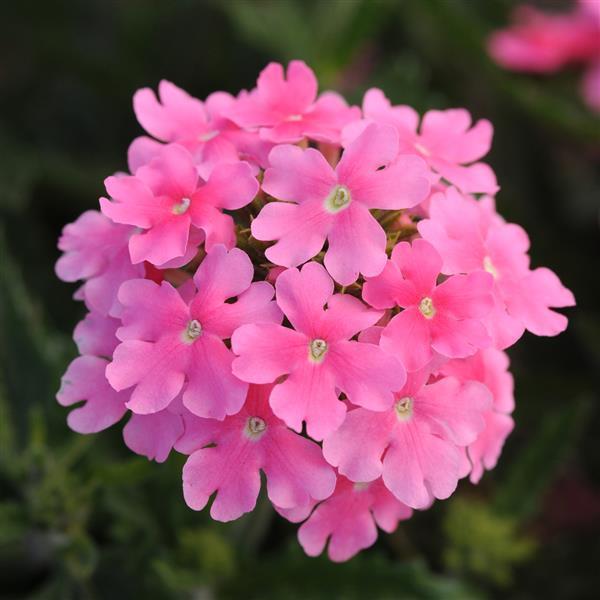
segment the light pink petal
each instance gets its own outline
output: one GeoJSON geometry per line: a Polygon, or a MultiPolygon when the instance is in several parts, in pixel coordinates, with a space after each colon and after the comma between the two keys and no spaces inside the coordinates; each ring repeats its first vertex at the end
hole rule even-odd
{"type": "Polygon", "coordinates": [[[310,148],[303,150],[297,146],[289,145],[281,145],[275,147],[269,154],[270,167],[265,171],[262,188],[266,193],[280,200],[302,203],[309,201],[324,201],[336,183],[336,177],[334,171],[321,153],[314,149],[310,148]]]}
{"type": "Polygon", "coordinates": [[[272,202],[265,205],[257,217],[253,220],[251,225],[252,235],[257,239],[266,241],[277,240],[275,244],[266,249],[265,255],[273,263],[288,267],[295,267],[316,256],[322,249],[334,219],[333,215],[326,211],[321,201],[314,201],[299,205],[281,202],[272,202]]]}
{"type": "Polygon", "coordinates": [[[349,559],[361,550],[370,546],[377,540],[377,530],[372,516],[369,510],[374,498],[365,485],[355,490],[356,486],[340,477],[334,496],[319,505],[310,517],[299,529],[298,538],[301,545],[309,556],[316,556],[320,554],[329,540],[328,556],[333,562],[342,562],[349,559]]]}
{"type": "Polygon", "coordinates": [[[302,431],[302,422],[305,421],[308,435],[315,440],[319,441],[337,429],[343,421],[346,413],[346,406],[338,400],[338,396],[335,390],[335,381],[331,372],[321,364],[316,366],[310,363],[307,358],[304,364],[297,367],[284,382],[275,386],[270,397],[270,404],[273,412],[291,428],[298,432],[302,431]]]}
{"type": "Polygon", "coordinates": [[[432,359],[430,331],[426,320],[416,308],[408,308],[393,317],[382,333],[381,340],[381,348],[399,359],[408,372],[415,371],[425,366],[432,359]]]}
{"type": "Polygon", "coordinates": [[[183,421],[180,415],[174,414],[166,410],[150,415],[143,415],[133,414],[123,430],[123,434],[126,445],[135,453],[145,456],[149,459],[161,463],[167,459],[171,450],[176,442],[183,433],[183,421]]]}
{"type": "Polygon", "coordinates": [[[243,324],[254,323],[281,323],[283,316],[281,311],[277,305],[272,299],[274,294],[274,288],[268,283],[263,281],[250,284],[249,288],[239,296],[235,303],[225,303],[217,309],[203,317],[202,324],[204,328],[224,339],[230,338],[234,331],[243,324]]]}
{"type": "Polygon", "coordinates": [[[335,473],[324,460],[320,447],[315,443],[300,436],[283,427],[276,427],[270,433],[268,439],[265,439],[265,461],[263,468],[267,478],[267,489],[270,500],[277,506],[281,508],[290,508],[307,505],[313,499],[322,500],[330,496],[334,490],[336,479],[335,473]]]}
{"type": "Polygon", "coordinates": [[[504,301],[500,297],[495,289],[494,298],[494,306],[491,312],[483,321],[484,324],[492,340],[492,345],[499,349],[505,349],[511,347],[520,339],[524,332],[525,328],[522,322],[507,312],[504,301]]]}
{"type": "Polygon", "coordinates": [[[386,453],[383,463],[383,480],[387,488],[402,502],[412,508],[425,508],[429,506],[432,498],[447,499],[456,489],[459,476],[460,454],[456,446],[429,432],[427,428],[417,427],[411,422],[397,428],[393,443],[386,453]]]}
{"type": "Polygon", "coordinates": [[[471,444],[468,449],[468,455],[472,463],[472,469],[470,475],[470,479],[472,483],[478,483],[483,475],[483,471],[493,469],[496,465],[505,441],[514,427],[514,421],[510,416],[494,412],[490,410],[485,416],[485,420],[486,424],[485,429],[481,432],[476,441],[471,444]]]}
{"type": "MultiPolygon", "coordinates": [[[[183,423],[183,433],[175,442],[174,447],[178,452],[189,455],[196,451],[221,439],[225,430],[227,422],[198,417],[184,407],[182,402],[182,409],[180,413],[183,423]]],[[[174,412],[173,405],[177,403],[177,399],[169,408],[169,411],[174,412]]]]}
{"type": "Polygon", "coordinates": [[[223,245],[228,249],[234,248],[236,242],[235,225],[232,217],[228,214],[222,213],[220,210],[209,204],[196,203],[190,214],[194,226],[203,231],[206,237],[205,246],[206,250],[210,252],[216,245],[223,245]]]}
{"type": "Polygon", "coordinates": [[[58,259],[55,269],[57,275],[61,280],[71,282],[91,277],[100,273],[106,268],[110,260],[126,246],[132,229],[128,226],[116,225],[98,211],[89,210],[81,214],[76,221],[65,226],[58,241],[58,247],[64,254],[58,259]]]}
{"type": "Polygon", "coordinates": [[[323,333],[329,341],[344,340],[352,338],[360,332],[376,324],[383,315],[383,311],[372,310],[358,299],[347,294],[335,294],[328,299],[326,311],[322,318],[323,333]]]}
{"type": "Polygon", "coordinates": [[[237,519],[243,514],[254,509],[260,488],[259,457],[254,451],[254,443],[238,433],[237,437],[231,435],[219,445],[198,450],[189,457],[183,469],[183,489],[185,501],[189,507],[195,510],[203,510],[213,492],[217,492],[210,513],[213,519],[225,522],[237,519]]]}
{"type": "Polygon", "coordinates": [[[180,391],[183,385],[185,372],[187,365],[187,352],[179,336],[168,336],[155,343],[132,340],[124,342],[115,349],[113,360],[106,368],[106,376],[112,387],[119,391],[135,386],[127,405],[129,409],[138,414],[148,414],[155,413],[167,407],[180,391]]]}
{"type": "Polygon", "coordinates": [[[190,220],[188,215],[178,215],[157,224],[146,232],[132,235],[129,242],[129,249],[132,263],[137,264],[146,260],[155,265],[162,265],[175,258],[184,256],[187,252],[190,229],[190,220]]]}
{"type": "Polygon", "coordinates": [[[455,275],[450,277],[436,288],[432,294],[434,308],[457,319],[466,318],[482,318],[488,315],[493,308],[494,302],[492,295],[493,278],[489,273],[482,271],[476,271],[467,275],[455,275]]]}
{"type": "Polygon", "coordinates": [[[412,242],[412,245],[407,242],[402,242],[394,247],[391,259],[400,269],[404,278],[413,283],[416,293],[422,298],[430,295],[441,269],[442,261],[440,256],[433,246],[426,241],[421,239],[417,239],[412,242]]]}
{"type": "Polygon", "coordinates": [[[567,307],[575,305],[575,299],[571,291],[564,287],[555,273],[546,268],[539,268],[532,271],[515,285],[510,295],[506,297],[506,303],[509,314],[519,319],[529,331],[536,335],[547,336],[557,335],[566,329],[568,321],[565,316],[552,310],[553,307],[567,307]]]}
{"type": "Polygon", "coordinates": [[[146,136],[142,136],[134,139],[128,148],[127,157],[129,172],[134,175],[139,168],[150,163],[150,161],[159,155],[163,147],[163,144],[146,136]]]}
{"type": "Polygon", "coordinates": [[[119,317],[122,309],[117,297],[119,288],[123,282],[132,279],[136,279],[144,276],[144,265],[131,265],[128,248],[124,247],[118,254],[114,255],[108,267],[100,274],[88,280],[83,287],[83,298],[88,308],[113,317],[119,317]]]}
{"type": "Polygon", "coordinates": [[[367,482],[378,478],[383,471],[382,456],[389,443],[390,436],[396,424],[395,416],[390,412],[381,413],[359,408],[348,412],[342,425],[334,432],[325,438],[323,442],[323,454],[326,460],[333,466],[338,468],[339,472],[355,482],[367,482]]]}
{"type": "Polygon", "coordinates": [[[186,148],[177,144],[168,144],[162,148],[160,152],[148,165],[140,167],[136,172],[136,177],[146,184],[155,196],[166,196],[176,203],[185,197],[189,198],[196,189],[198,182],[198,173],[191,154],[186,148]]]}
{"type": "Polygon", "coordinates": [[[200,315],[209,313],[228,299],[237,296],[249,288],[254,274],[254,268],[247,254],[240,249],[234,248],[228,251],[224,246],[218,245],[211,249],[198,268],[194,276],[194,283],[199,290],[192,304],[191,309],[194,314],[200,315]]]}
{"type": "MultiPolygon", "coordinates": [[[[377,276],[366,280],[363,286],[363,299],[369,304],[377,308],[391,308],[397,305],[405,307],[418,304],[422,298],[415,288],[412,282],[404,279],[397,264],[394,260],[388,260],[382,272],[377,276]]],[[[394,247],[395,252],[398,246],[394,247]]]]}
{"type": "Polygon", "coordinates": [[[350,285],[356,281],[360,273],[368,277],[376,276],[381,273],[385,266],[387,258],[385,251],[386,245],[386,234],[381,226],[365,207],[357,203],[351,202],[349,206],[337,214],[328,237],[329,245],[324,261],[326,268],[339,285],[350,285]],[[359,252],[357,252],[357,240],[359,240],[359,252]]]}
{"type": "Polygon", "coordinates": [[[469,166],[461,166],[434,159],[429,160],[432,167],[445,179],[465,193],[474,193],[495,194],[499,189],[495,173],[490,166],[484,163],[476,163],[469,166]]]}
{"type": "Polygon", "coordinates": [[[192,197],[192,205],[190,209],[193,218],[195,204],[200,202],[210,204],[216,207],[232,210],[240,209],[252,201],[259,189],[258,181],[253,175],[251,167],[244,161],[231,164],[222,164],[214,168],[206,184],[200,188],[192,197]]]}
{"type": "Polygon", "coordinates": [[[406,381],[406,373],[402,364],[395,358],[376,345],[350,341],[337,341],[329,350],[327,358],[330,368],[335,371],[336,386],[344,392],[351,403],[375,411],[381,411],[390,408],[394,400],[393,392],[401,389],[406,381]]]}
{"type": "Polygon", "coordinates": [[[402,155],[385,169],[377,170],[354,181],[351,191],[352,200],[362,203],[370,209],[380,209],[395,210],[413,207],[427,198],[430,188],[428,166],[423,159],[415,155],[402,155]]]}
{"type": "Polygon", "coordinates": [[[73,338],[81,355],[91,355],[107,357],[111,357],[114,350],[119,341],[116,336],[116,332],[120,321],[96,312],[89,312],[82,321],[78,323],[74,331],[73,338]]]}
{"type": "Polygon", "coordinates": [[[279,275],[275,284],[278,304],[295,329],[312,338],[322,335],[319,326],[322,319],[324,306],[333,294],[334,284],[331,278],[320,263],[310,262],[303,266],[301,270],[295,269],[288,269],[279,275]]]}
{"type": "Polygon", "coordinates": [[[396,499],[387,489],[384,485],[381,479],[380,479],[370,485],[370,491],[376,499],[371,508],[375,521],[379,527],[388,533],[392,533],[397,527],[399,521],[409,519],[413,513],[412,509],[396,499]]]}
{"type": "Polygon", "coordinates": [[[58,402],[63,406],[69,406],[84,401],[83,406],[77,407],[69,413],[67,420],[69,427],[79,433],[93,433],[106,429],[120,420],[126,411],[125,402],[128,395],[112,389],[105,377],[106,361],[100,358],[91,356],[80,356],[71,362],[61,380],[61,386],[56,396],[58,402]]]}
{"type": "Polygon", "coordinates": [[[241,409],[247,394],[248,384],[237,378],[232,372],[233,354],[218,337],[205,332],[192,344],[193,357],[188,372],[188,384],[183,395],[184,406],[194,414],[202,418],[224,419],[226,415],[236,414],[241,409]]]}
{"type": "Polygon", "coordinates": [[[431,321],[431,346],[437,352],[448,358],[463,358],[472,355],[479,349],[488,348],[491,344],[491,339],[481,321],[472,319],[455,320],[443,314],[437,314],[431,321]]]}
{"type": "Polygon", "coordinates": [[[123,307],[121,315],[122,325],[117,332],[120,340],[135,340],[156,341],[167,332],[184,332],[190,319],[188,309],[177,290],[169,283],[164,281],[159,285],[148,279],[136,279],[124,282],[119,289],[119,299],[123,307]]]}
{"type": "Polygon", "coordinates": [[[491,394],[485,385],[476,381],[468,381],[463,384],[453,377],[446,377],[424,387],[419,394],[415,409],[421,415],[434,422],[437,426],[432,426],[432,430],[453,443],[460,446],[465,446],[473,442],[485,426],[484,413],[491,408],[493,399],[491,394]]]}
{"type": "Polygon", "coordinates": [[[139,122],[146,131],[155,137],[164,141],[172,141],[190,135],[190,129],[196,128],[200,131],[205,127],[206,115],[201,101],[190,96],[184,91],[168,81],[162,80],[159,85],[160,103],[151,88],[144,88],[137,91],[133,99],[134,111],[139,122]]]}
{"type": "Polygon", "coordinates": [[[167,218],[172,217],[172,201],[165,197],[155,197],[149,187],[138,178],[133,176],[115,176],[106,178],[105,185],[108,193],[111,197],[112,201],[105,198],[100,198],[100,204],[102,213],[116,223],[128,224],[147,229],[167,218]]]}
{"type": "Polygon", "coordinates": [[[237,356],[232,365],[233,373],[242,380],[258,384],[271,383],[278,377],[291,372],[300,364],[307,360],[309,351],[309,340],[303,335],[291,329],[273,324],[248,324],[240,327],[233,334],[231,339],[232,349],[237,356]]]}
{"type": "Polygon", "coordinates": [[[346,148],[338,165],[336,171],[339,182],[345,185],[352,191],[355,186],[359,188],[381,167],[387,167],[398,155],[398,134],[393,127],[370,124],[363,133],[346,148]]]}
{"type": "Polygon", "coordinates": [[[301,122],[303,126],[304,135],[311,139],[326,143],[340,145],[341,131],[344,126],[353,121],[360,118],[360,109],[357,107],[349,107],[343,97],[333,92],[326,92],[321,94],[315,103],[308,112],[304,114],[301,122]]]}

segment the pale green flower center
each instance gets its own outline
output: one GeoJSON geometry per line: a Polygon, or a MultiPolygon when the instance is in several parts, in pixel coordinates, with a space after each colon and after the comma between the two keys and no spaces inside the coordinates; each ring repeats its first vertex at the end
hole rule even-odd
{"type": "Polygon", "coordinates": [[[252,439],[258,439],[263,434],[267,427],[266,422],[262,418],[255,416],[251,416],[247,421],[245,431],[246,435],[252,439]]]}
{"type": "Polygon", "coordinates": [[[321,339],[315,339],[311,341],[309,348],[309,357],[315,362],[321,362],[327,352],[328,346],[325,340],[321,339]]]}
{"type": "Polygon", "coordinates": [[[202,134],[198,136],[198,140],[201,142],[207,142],[219,135],[220,132],[217,130],[213,130],[202,134]]]}
{"type": "Polygon", "coordinates": [[[395,405],[395,409],[397,418],[401,421],[408,421],[411,417],[413,413],[413,402],[412,398],[408,397],[402,397],[395,405]]]}
{"type": "Polygon", "coordinates": [[[483,266],[485,271],[491,274],[494,278],[498,278],[498,272],[491,260],[490,256],[485,256],[483,260],[483,266]]]}
{"type": "Polygon", "coordinates": [[[172,209],[172,213],[178,215],[184,214],[189,209],[191,202],[190,198],[183,197],[180,202],[173,205],[172,209]]]}
{"type": "Polygon", "coordinates": [[[345,186],[337,185],[332,190],[325,200],[325,208],[330,212],[335,213],[347,207],[351,201],[351,195],[349,190],[345,186]]]}
{"type": "Polygon", "coordinates": [[[188,324],[186,329],[183,333],[182,338],[185,343],[193,343],[202,333],[202,326],[197,320],[193,319],[188,324]]]}
{"type": "Polygon", "coordinates": [[[426,147],[419,143],[415,143],[414,148],[423,155],[426,156],[431,156],[431,154],[426,147]]]}
{"type": "Polygon", "coordinates": [[[428,319],[433,318],[436,312],[432,299],[428,297],[424,297],[419,304],[419,309],[422,315],[428,319]]]}

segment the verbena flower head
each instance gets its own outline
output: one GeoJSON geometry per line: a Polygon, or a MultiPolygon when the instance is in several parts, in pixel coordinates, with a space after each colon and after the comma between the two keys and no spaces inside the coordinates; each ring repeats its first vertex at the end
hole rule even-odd
{"type": "Polygon", "coordinates": [[[595,0],[577,0],[570,11],[558,12],[544,12],[532,6],[524,5],[516,7],[512,17],[513,24],[508,28],[494,32],[488,40],[488,49],[491,56],[499,65],[510,70],[535,73],[553,73],[571,64],[584,64],[585,71],[581,89],[584,101],[595,111],[600,111],[600,86],[598,73],[600,69],[600,4],[595,0]]]}
{"type": "Polygon", "coordinates": [[[331,92],[318,95],[316,77],[304,63],[294,60],[287,69],[272,63],[260,74],[256,89],[234,95],[219,91],[202,101],[164,80],[156,93],[146,87],[133,97],[136,116],[149,135],[135,139],[128,151],[129,171],[106,178],[107,197],[64,228],[56,271],[61,280],[82,282],[75,295],[89,311],[73,332],[80,355],[68,366],[56,399],[65,407],[83,402],[69,413],[68,424],[79,433],[95,433],[127,417],[122,434],[131,451],[161,463],[174,451],[189,455],[183,471],[183,496],[194,511],[209,505],[212,517],[226,522],[254,509],[264,473],[268,498],[279,515],[301,525],[298,540],[309,556],[320,554],[327,545],[331,560],[344,561],[376,541],[378,527],[389,533],[415,510],[450,496],[463,476],[475,483],[495,465],[513,425],[513,383],[504,351],[528,331],[536,335],[556,335],[567,327],[566,317],[553,309],[574,305],[573,295],[550,269],[530,267],[528,236],[519,226],[505,222],[495,210],[496,176],[481,160],[491,146],[492,126],[486,119],[474,121],[465,109],[430,110],[422,119],[410,106],[393,106],[380,90],[368,90],[361,111],[331,92]]]}

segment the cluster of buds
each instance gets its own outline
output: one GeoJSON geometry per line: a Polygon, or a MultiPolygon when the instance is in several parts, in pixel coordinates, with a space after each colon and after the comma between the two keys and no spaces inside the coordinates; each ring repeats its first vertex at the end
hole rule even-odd
{"type": "Polygon", "coordinates": [[[183,470],[183,495],[190,508],[201,511],[211,500],[210,515],[221,522],[235,519],[254,509],[264,474],[268,499],[285,519],[301,523],[298,539],[309,556],[321,553],[327,544],[331,560],[344,561],[376,541],[378,527],[390,533],[413,513],[451,495],[464,476],[477,483],[486,469],[492,469],[513,426],[513,381],[505,352],[527,330],[537,335],[556,335],[567,327],[567,319],[551,309],[574,305],[574,298],[550,269],[530,269],[527,233],[498,216],[493,198],[498,188],[493,170],[479,160],[489,151],[493,130],[486,119],[473,124],[466,109],[427,112],[422,118],[409,106],[393,106],[380,89],[368,90],[361,108],[349,106],[337,93],[317,93],[317,78],[303,62],[293,60],[287,69],[272,63],[261,72],[255,89],[234,96],[219,91],[201,102],[167,81],[160,82],[158,98],[150,88],[136,92],[133,103],[137,119],[149,135],[135,139],[128,151],[129,171],[106,178],[107,197],[63,230],[56,272],[63,281],[83,281],[75,295],[90,311],[73,332],[80,355],[68,366],[56,399],[65,406],[81,403],[67,416],[70,427],[80,433],[99,432],[129,415],[122,434],[129,449],[161,463],[173,450],[189,455],[183,470]]]}

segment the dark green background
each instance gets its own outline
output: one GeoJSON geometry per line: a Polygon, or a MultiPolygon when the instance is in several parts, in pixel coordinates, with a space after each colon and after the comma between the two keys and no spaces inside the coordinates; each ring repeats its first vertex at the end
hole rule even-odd
{"type": "Polygon", "coordinates": [[[598,214],[600,194],[600,121],[585,109],[577,94],[578,72],[570,71],[545,79],[502,72],[485,56],[484,36],[506,22],[511,2],[499,0],[281,0],[249,1],[50,0],[1,3],[0,21],[0,598],[518,598],[593,598],[598,594],[600,545],[600,417],[597,394],[600,347],[598,214]],[[497,469],[476,486],[463,481],[454,497],[415,517],[391,536],[381,535],[376,546],[343,566],[305,557],[295,543],[295,527],[276,517],[262,499],[254,515],[224,526],[186,508],[179,488],[182,457],[174,456],[163,466],[150,463],[124,449],[119,426],[95,436],[79,436],[65,426],[66,411],[54,402],[59,376],[76,352],[69,335],[84,309],[70,298],[75,288],[55,280],[56,240],[62,226],[98,203],[104,177],[124,167],[127,144],[140,132],[130,105],[133,91],[166,77],[200,98],[215,90],[236,91],[253,86],[258,71],[270,60],[286,61],[299,57],[313,65],[324,87],[335,87],[357,104],[367,87],[380,85],[394,102],[411,104],[419,110],[463,106],[496,125],[494,147],[488,158],[500,181],[499,211],[528,230],[532,240],[532,264],[552,267],[578,297],[568,331],[557,339],[526,337],[510,351],[516,382],[516,426],[497,469]]]}

